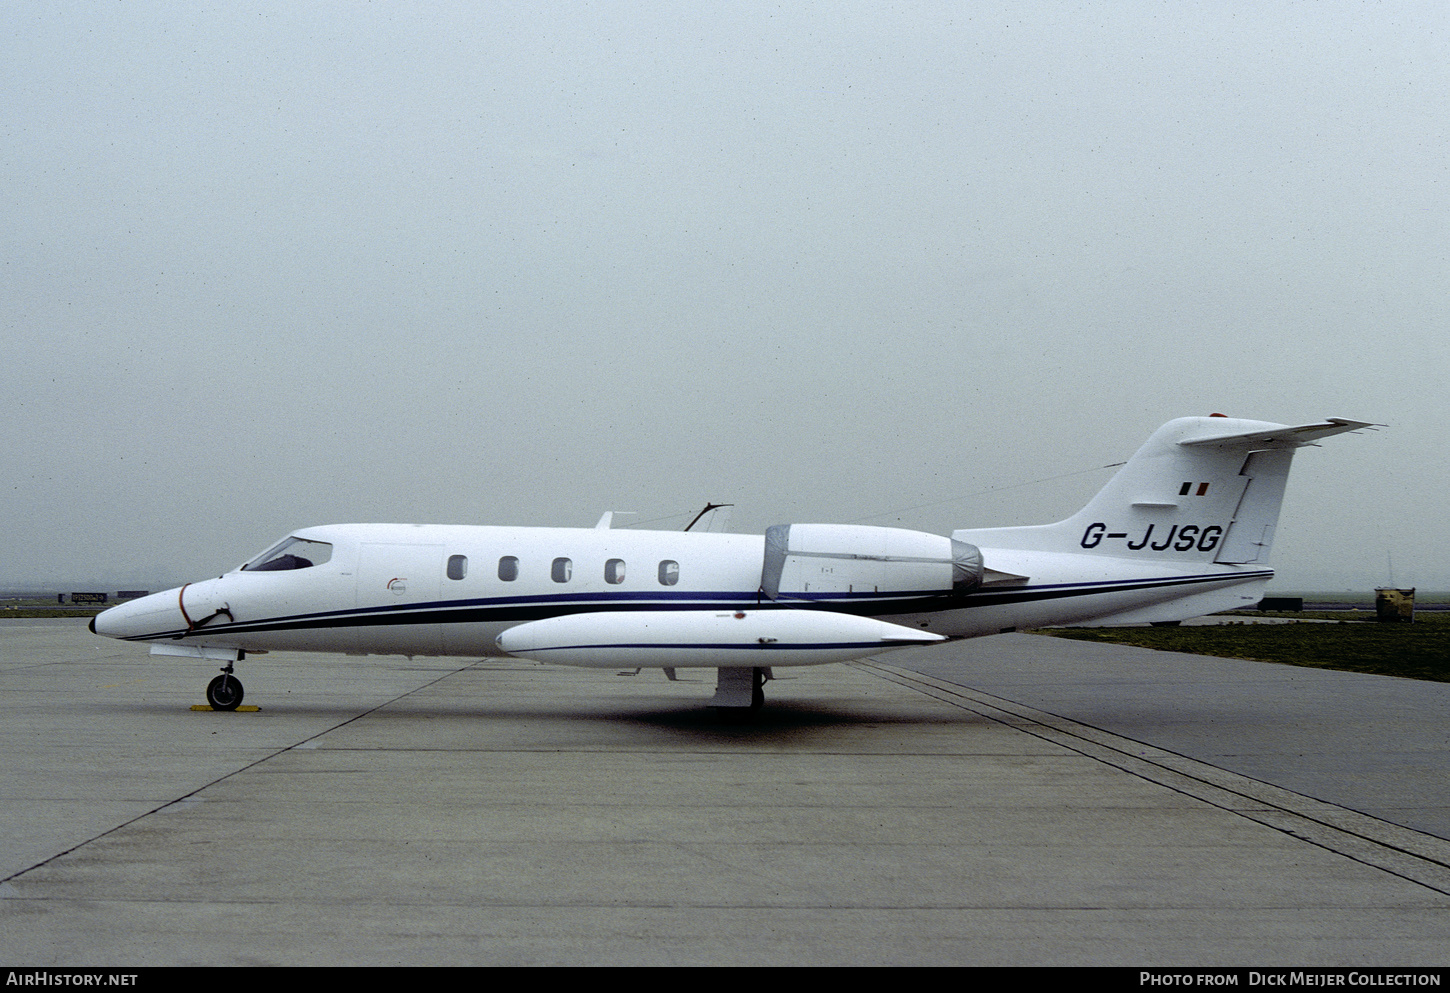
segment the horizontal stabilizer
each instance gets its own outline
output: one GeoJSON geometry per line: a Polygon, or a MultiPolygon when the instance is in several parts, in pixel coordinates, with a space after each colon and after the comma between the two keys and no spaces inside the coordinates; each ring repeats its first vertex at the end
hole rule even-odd
{"type": "Polygon", "coordinates": [[[1330,418],[1323,422],[1294,426],[1284,426],[1266,430],[1238,433],[1208,434],[1182,439],[1177,443],[1184,446],[1237,446],[1248,444],[1265,448],[1294,448],[1313,444],[1320,438],[1377,426],[1369,422],[1361,422],[1339,418],[1330,418]]]}

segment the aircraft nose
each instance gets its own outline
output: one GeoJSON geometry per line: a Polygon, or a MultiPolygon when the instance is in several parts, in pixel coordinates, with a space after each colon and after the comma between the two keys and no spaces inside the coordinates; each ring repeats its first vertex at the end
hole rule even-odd
{"type": "Polygon", "coordinates": [[[88,626],[93,633],[102,636],[121,639],[144,639],[148,636],[161,636],[184,626],[177,603],[178,590],[170,590],[118,604],[95,616],[88,626]]]}

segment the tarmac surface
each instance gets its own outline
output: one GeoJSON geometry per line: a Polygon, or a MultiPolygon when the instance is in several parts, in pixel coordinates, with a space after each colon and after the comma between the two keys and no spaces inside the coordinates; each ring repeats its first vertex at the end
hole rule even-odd
{"type": "Polygon", "coordinates": [[[714,672],[616,674],[507,660],[369,658],[273,653],[237,665],[256,713],[191,711],[215,666],[146,656],[145,648],[92,637],[80,619],[0,621],[0,966],[621,964],[1443,966],[1450,960],[1450,686],[1011,634],[894,653],[867,662],[780,671],[755,722],[722,725],[708,707],[714,672]]]}

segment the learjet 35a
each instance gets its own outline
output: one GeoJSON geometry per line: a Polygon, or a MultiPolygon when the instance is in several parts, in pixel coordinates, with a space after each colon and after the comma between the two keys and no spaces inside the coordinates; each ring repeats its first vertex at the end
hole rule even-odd
{"type": "Polygon", "coordinates": [[[235,709],[244,694],[233,665],[250,653],[278,650],[407,655],[510,656],[589,667],[717,668],[716,708],[758,708],[773,668],[852,660],[906,647],[1041,626],[1170,622],[1256,603],[1273,571],[1266,566],[1294,449],[1370,424],[1342,419],[1295,426],[1214,416],[1175,419],[1157,430],[1082,511],[1053,525],[957,530],[949,537],[888,527],[822,524],[777,525],[758,535],[612,529],[608,513],[594,529],[390,524],[349,524],[303,528],[230,573],[114,606],[91,621],[95,634],[152,644],[151,654],[225,662],[206,694],[215,710],[235,709]]]}

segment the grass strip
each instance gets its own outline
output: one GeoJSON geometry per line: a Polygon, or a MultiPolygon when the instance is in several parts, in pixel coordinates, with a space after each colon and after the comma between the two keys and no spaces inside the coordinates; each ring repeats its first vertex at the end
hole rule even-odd
{"type": "Polygon", "coordinates": [[[1067,628],[1039,630],[1040,634],[1077,640],[1113,643],[1160,650],[1428,680],[1450,682],[1450,616],[1425,611],[1411,624],[1393,624],[1368,621],[1310,622],[1274,624],[1237,623],[1170,627],[1067,628]]]}

